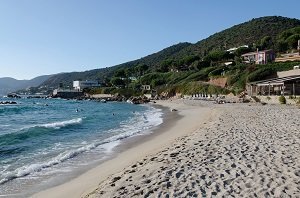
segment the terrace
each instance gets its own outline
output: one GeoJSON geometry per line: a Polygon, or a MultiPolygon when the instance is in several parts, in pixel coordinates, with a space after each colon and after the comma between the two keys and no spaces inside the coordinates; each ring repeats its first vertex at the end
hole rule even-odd
{"type": "Polygon", "coordinates": [[[265,80],[248,83],[246,86],[247,91],[248,95],[252,96],[263,95],[269,95],[267,96],[276,95],[294,95],[292,96],[300,95],[300,75],[292,75],[294,76],[289,76],[280,78],[276,78],[265,80]]]}

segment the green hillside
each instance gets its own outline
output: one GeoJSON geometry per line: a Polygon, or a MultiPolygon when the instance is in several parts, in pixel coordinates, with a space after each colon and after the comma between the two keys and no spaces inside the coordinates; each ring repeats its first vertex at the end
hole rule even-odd
{"type": "MultiPolygon", "coordinates": [[[[124,70],[127,76],[140,76],[141,72],[137,72],[139,66],[143,65],[147,69],[141,74],[150,76],[153,85],[158,86],[165,83],[167,78],[161,81],[156,79],[156,74],[163,75],[173,69],[180,69],[185,68],[186,72],[181,72],[167,82],[177,83],[182,82],[176,78],[193,81],[208,80],[210,71],[214,74],[218,74],[225,69],[218,66],[220,62],[231,60],[239,63],[238,57],[242,51],[237,52],[237,54],[230,54],[225,52],[226,49],[243,45],[250,45],[248,51],[259,49],[271,48],[277,51],[284,51],[292,48],[297,38],[298,31],[297,26],[300,26],[300,20],[276,16],[270,16],[250,20],[250,21],[237,25],[215,34],[194,44],[186,43],[180,43],[169,47],[158,52],[142,58],[115,66],[106,68],[93,70],[82,72],[75,72],[58,74],[53,76],[42,84],[51,87],[57,87],[61,82],[66,86],[71,86],[73,80],[97,80],[101,82],[109,82],[115,74],[117,70],[124,70]]],[[[117,77],[126,77],[125,76],[117,75],[117,77]]],[[[140,81],[139,83],[144,83],[140,81]]]]}
{"type": "Polygon", "coordinates": [[[233,47],[237,47],[243,45],[248,45],[252,46],[259,45],[260,40],[269,35],[273,41],[276,40],[277,36],[284,31],[288,29],[293,28],[300,25],[300,20],[294,19],[278,16],[268,16],[266,17],[257,18],[249,21],[232,27],[215,34],[214,34],[206,39],[202,40],[178,53],[182,55],[190,54],[204,56],[210,51],[214,49],[226,50],[233,47]]]}
{"type": "Polygon", "coordinates": [[[159,64],[161,62],[174,54],[187,47],[191,45],[190,43],[180,43],[164,49],[163,50],[145,57],[134,61],[132,61],[111,67],[104,68],[92,70],[81,72],[77,72],[63,73],[55,75],[47,80],[41,85],[45,85],[49,87],[56,87],[61,83],[65,84],[67,86],[71,86],[73,80],[97,80],[101,82],[105,80],[107,78],[111,78],[115,71],[120,68],[126,68],[136,66],[141,63],[143,63],[151,66],[159,64]]]}

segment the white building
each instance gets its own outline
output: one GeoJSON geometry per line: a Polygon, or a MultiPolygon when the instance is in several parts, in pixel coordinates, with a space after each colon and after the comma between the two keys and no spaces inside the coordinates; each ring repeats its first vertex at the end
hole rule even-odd
{"type": "Polygon", "coordinates": [[[100,87],[100,83],[99,85],[98,81],[91,81],[85,80],[87,81],[73,81],[73,88],[76,90],[84,90],[82,89],[87,88],[100,87]]]}
{"type": "Polygon", "coordinates": [[[143,90],[151,90],[151,86],[149,85],[142,85],[141,88],[143,90]]]}
{"type": "Polygon", "coordinates": [[[243,46],[235,47],[231,48],[227,50],[226,51],[230,53],[234,53],[237,49],[242,48],[249,48],[249,46],[247,45],[241,45],[243,46]]]}

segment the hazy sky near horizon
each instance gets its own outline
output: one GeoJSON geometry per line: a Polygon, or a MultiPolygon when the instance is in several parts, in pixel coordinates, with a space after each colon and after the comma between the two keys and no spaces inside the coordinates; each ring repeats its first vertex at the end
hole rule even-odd
{"type": "Polygon", "coordinates": [[[0,77],[11,77],[19,79],[30,79],[40,75],[53,74],[63,72],[82,71],[111,66],[140,58],[180,42],[189,42],[194,43],[218,32],[237,24],[248,21],[254,18],[265,16],[281,16],[300,19],[299,9],[300,5],[300,0],[272,1],[253,0],[246,3],[239,0],[222,1],[214,0],[210,1],[190,0],[153,0],[149,1],[143,0],[60,0],[0,0],[0,77]]]}

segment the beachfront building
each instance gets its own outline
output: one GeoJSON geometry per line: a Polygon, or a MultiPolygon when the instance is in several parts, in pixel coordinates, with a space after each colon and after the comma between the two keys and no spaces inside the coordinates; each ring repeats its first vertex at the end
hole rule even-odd
{"type": "Polygon", "coordinates": [[[267,50],[259,51],[257,50],[256,52],[252,52],[241,55],[245,63],[265,64],[272,62],[275,60],[275,54],[273,50],[267,50]]]}
{"type": "Polygon", "coordinates": [[[88,80],[84,81],[73,81],[73,88],[76,90],[83,90],[85,88],[91,88],[98,87],[102,86],[97,82],[99,81],[91,81],[88,80]]]}
{"type": "Polygon", "coordinates": [[[268,96],[275,95],[294,95],[292,96],[300,95],[300,75],[295,75],[291,76],[288,76],[279,78],[275,78],[271,79],[258,81],[249,83],[246,85],[247,93],[247,94],[251,96],[264,95],[268,96]]]}

